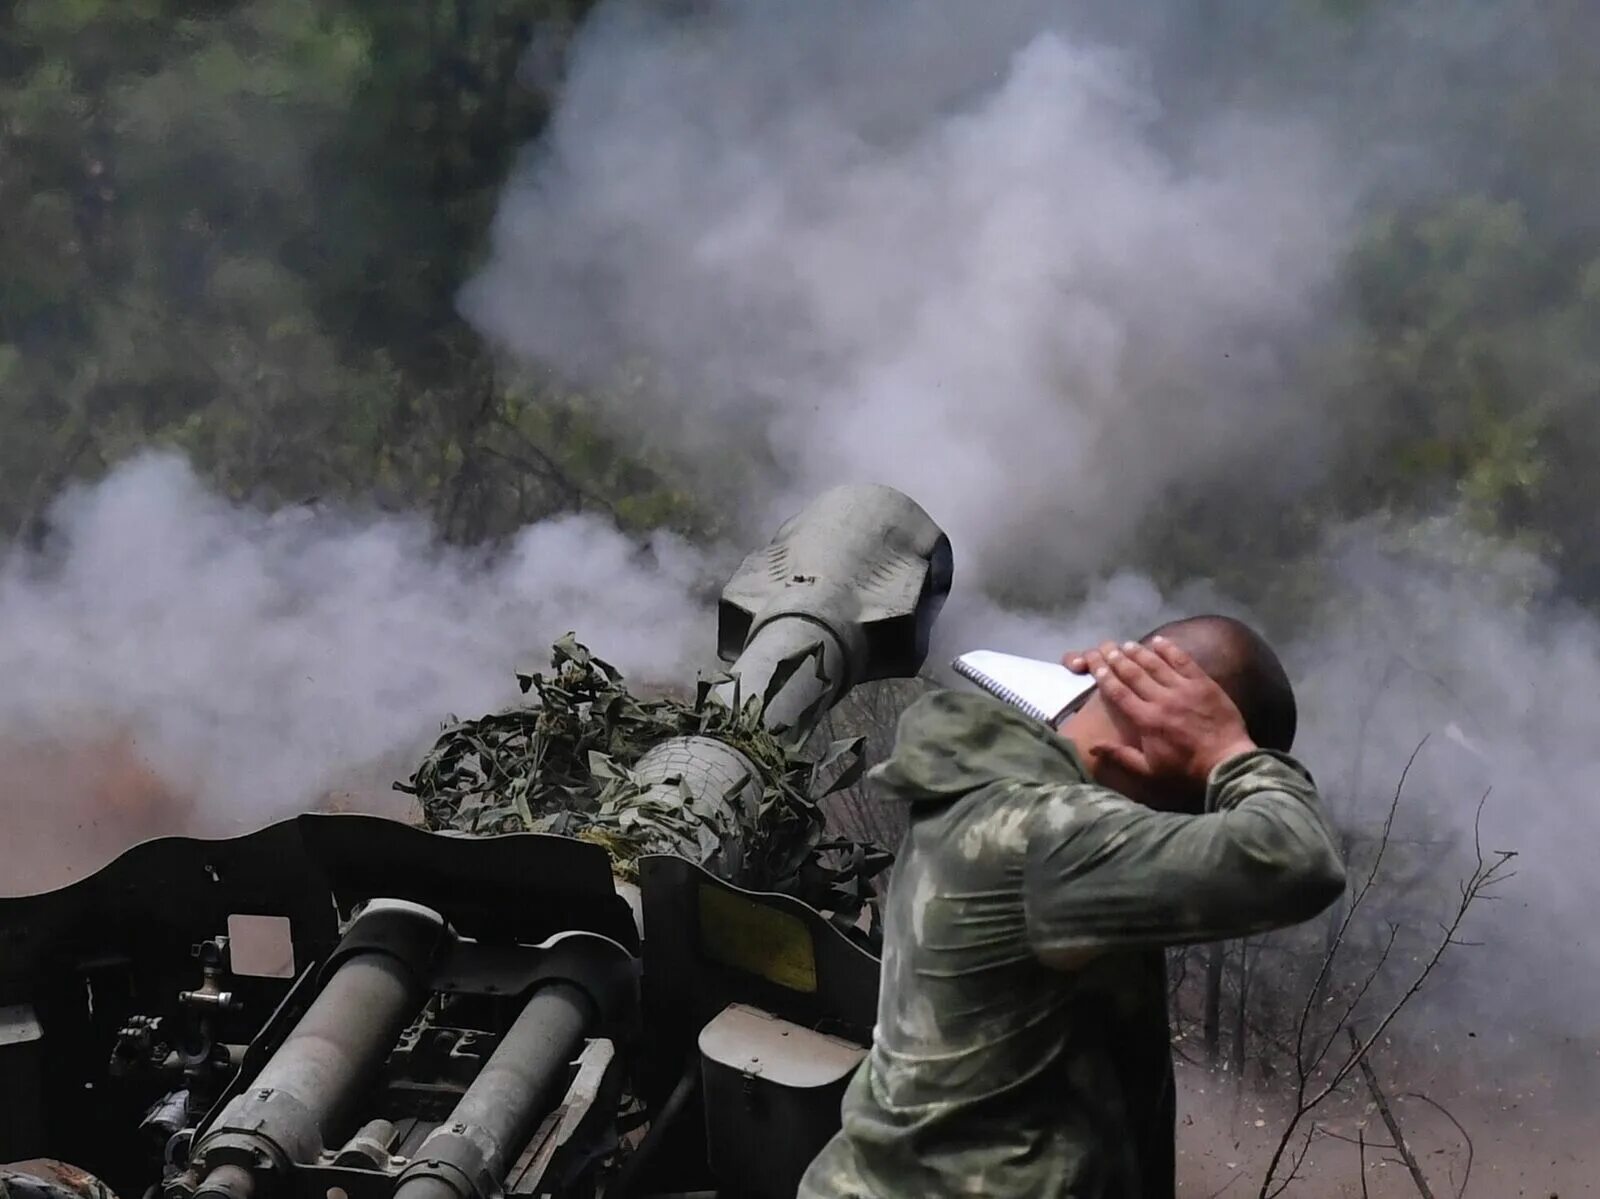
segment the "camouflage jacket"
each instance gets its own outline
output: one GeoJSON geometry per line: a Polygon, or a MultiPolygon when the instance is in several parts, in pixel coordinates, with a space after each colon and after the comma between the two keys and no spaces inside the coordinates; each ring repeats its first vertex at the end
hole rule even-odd
{"type": "Polygon", "coordinates": [[[874,1046],[845,1093],[842,1129],[811,1166],[800,1188],[801,1198],[964,1195],[1139,1199],[1170,1199],[1173,1193],[1173,1094],[1162,946],[1237,937],[1306,920],[1333,902],[1345,884],[1337,849],[1308,774],[1287,756],[1259,750],[1220,764],[1209,783],[1204,815],[1160,813],[1091,783],[1074,747],[1050,729],[983,695],[941,691],[918,701],[901,718],[895,752],[872,775],[887,795],[912,804],[911,822],[885,902],[885,948],[874,1046]]]}
{"type": "Polygon", "coordinates": [[[0,1199],[117,1199],[115,1193],[96,1177],[68,1164],[51,1159],[33,1159],[25,1161],[0,1164],[0,1199]]]}

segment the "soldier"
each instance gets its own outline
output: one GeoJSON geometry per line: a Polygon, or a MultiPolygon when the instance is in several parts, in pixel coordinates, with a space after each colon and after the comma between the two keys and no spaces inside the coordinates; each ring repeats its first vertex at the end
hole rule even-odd
{"type": "Polygon", "coordinates": [[[1344,889],[1343,866],[1309,774],[1288,754],[1297,721],[1292,689],[1274,653],[1247,625],[1221,617],[1198,617],[1163,627],[1143,640],[1068,656],[1069,668],[1093,675],[1096,684],[1054,730],[985,695],[942,691],[923,698],[902,715],[894,754],[873,773],[885,793],[911,804],[911,822],[885,902],[886,936],[874,1047],[846,1091],[841,1130],[811,1166],[800,1188],[801,1199],[966,1195],[1138,1199],[1171,1199],[1174,1193],[1174,1101],[1163,947],[1251,935],[1306,920],[1330,905],[1344,889]]]}

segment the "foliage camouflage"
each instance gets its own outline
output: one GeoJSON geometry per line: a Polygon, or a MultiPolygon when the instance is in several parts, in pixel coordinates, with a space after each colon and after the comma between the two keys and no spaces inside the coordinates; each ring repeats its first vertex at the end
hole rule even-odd
{"type": "MultiPolygon", "coordinates": [[[[726,703],[712,693],[718,679],[702,681],[692,702],[670,697],[643,700],[630,693],[619,672],[569,635],[553,647],[551,674],[518,675],[520,686],[535,698],[524,706],[447,726],[408,783],[396,787],[418,798],[427,827],[482,835],[526,831],[565,835],[600,844],[611,854],[618,877],[634,879],[640,855],[671,852],[705,864],[729,835],[743,836],[747,854],[737,884],[798,895],[849,928],[864,911],[872,913],[871,879],[891,861],[886,852],[848,841],[826,839],[820,799],[853,784],[863,768],[861,737],[834,741],[815,759],[787,745],[761,723],[764,695],[726,703]],[[679,803],[653,799],[631,770],[645,751],[673,737],[709,737],[735,748],[752,763],[764,791],[751,827],[731,828],[731,807],[694,795],[679,780],[679,803]]],[[[768,692],[782,686],[790,674],[779,672],[768,692]]],[[[788,664],[790,672],[806,662],[804,655],[788,664]]]]}

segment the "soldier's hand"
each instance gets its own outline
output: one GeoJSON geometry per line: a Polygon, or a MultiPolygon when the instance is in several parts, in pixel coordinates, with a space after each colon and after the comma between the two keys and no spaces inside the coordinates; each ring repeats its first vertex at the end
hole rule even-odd
{"type": "Polygon", "coordinates": [[[1256,747],[1233,700],[1183,649],[1159,635],[1147,646],[1127,641],[1120,647],[1111,642],[1065,659],[1069,668],[1092,675],[1114,721],[1131,744],[1106,746],[1102,752],[1130,772],[1154,780],[1181,780],[1204,784],[1217,764],[1256,747]]]}

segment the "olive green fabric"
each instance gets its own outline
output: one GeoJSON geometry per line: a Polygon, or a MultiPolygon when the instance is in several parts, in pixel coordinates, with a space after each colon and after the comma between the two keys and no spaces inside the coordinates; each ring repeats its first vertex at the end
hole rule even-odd
{"type": "Polygon", "coordinates": [[[73,1166],[50,1159],[34,1159],[15,1163],[0,1164],[0,1199],[117,1199],[115,1193],[97,1178],[73,1166]]]}
{"type": "Polygon", "coordinates": [[[1162,946],[1238,937],[1305,920],[1332,903],[1345,884],[1336,845],[1308,774],[1289,757],[1260,750],[1219,765],[1209,783],[1204,815],[1162,814],[1091,783],[1073,747],[1047,727],[984,695],[940,691],[922,699],[902,716],[894,755],[872,773],[882,791],[913,806],[885,905],[885,948],[875,1044],[845,1094],[842,1129],[812,1165],[799,1189],[802,1198],[882,1196],[1071,1196],[1075,1199],[1168,1199],[1173,1193],[1173,1098],[1162,946]]]}

